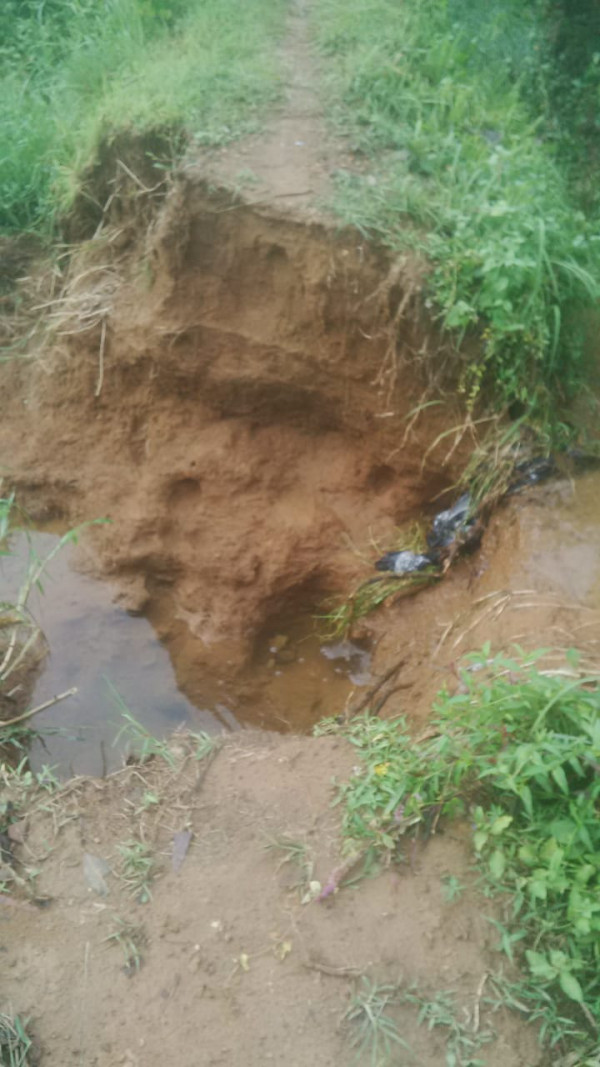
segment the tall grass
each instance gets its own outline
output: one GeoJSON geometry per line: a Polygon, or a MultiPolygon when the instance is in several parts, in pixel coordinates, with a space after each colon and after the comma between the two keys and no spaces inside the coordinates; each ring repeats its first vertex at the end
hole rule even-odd
{"type": "Polygon", "coordinates": [[[279,75],[273,42],[280,32],[287,0],[248,0],[240,5],[234,0],[177,0],[168,4],[162,0],[74,0],[68,6],[57,0],[9,0],[0,20],[2,74],[0,84],[0,122],[5,130],[0,168],[0,226],[4,231],[49,227],[56,212],[67,208],[72,198],[81,168],[89,161],[100,140],[125,127],[138,131],[167,127],[181,129],[200,143],[224,143],[255,123],[259,109],[279,94],[279,75]]]}
{"type": "Polygon", "coordinates": [[[314,10],[314,33],[329,70],[328,91],[334,122],[350,137],[357,155],[365,161],[360,173],[338,175],[336,207],[343,219],[377,235],[395,249],[418,248],[430,259],[427,299],[457,348],[467,333],[478,338],[477,356],[464,363],[458,386],[471,403],[486,389],[498,407],[518,404],[520,409],[534,409],[546,419],[554,396],[569,397],[581,380],[583,356],[582,310],[596,303],[600,290],[600,240],[591,222],[573,205],[561,167],[522,94],[517,72],[536,46],[535,10],[511,2],[413,0],[409,5],[390,0],[319,0],[314,10]],[[516,34],[510,13],[522,20],[516,34]]]}

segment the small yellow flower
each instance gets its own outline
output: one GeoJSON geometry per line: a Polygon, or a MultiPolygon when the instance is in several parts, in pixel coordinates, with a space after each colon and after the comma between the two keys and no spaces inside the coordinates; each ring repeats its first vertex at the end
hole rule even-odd
{"type": "Polygon", "coordinates": [[[379,764],[374,767],[374,773],[379,776],[384,776],[387,772],[389,768],[390,764],[389,762],[385,762],[379,764]]]}

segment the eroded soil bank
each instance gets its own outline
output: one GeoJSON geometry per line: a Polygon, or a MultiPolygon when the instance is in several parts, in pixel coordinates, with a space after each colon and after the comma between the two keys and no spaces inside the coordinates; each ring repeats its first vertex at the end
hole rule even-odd
{"type": "MultiPolygon", "coordinates": [[[[205,184],[182,174],[147,228],[126,216],[107,225],[72,256],[58,292],[43,304],[44,325],[35,359],[4,365],[0,441],[7,480],[36,522],[68,525],[105,516],[111,524],[86,531],[80,566],[117,583],[123,608],[146,614],[171,651],[180,684],[191,701],[201,707],[223,698],[218,683],[242,670],[289,621],[320,609],[327,595],[346,592],[371,573],[373,560],[393,540],[397,525],[421,514],[451,481],[457,468],[447,464],[447,441],[425,454],[453,416],[433,406],[407,431],[407,416],[422,397],[422,380],[411,364],[431,349],[436,338],[420,307],[415,265],[393,262],[352,233],[337,234],[317,224],[308,226],[207,191],[205,184]]],[[[254,719],[248,699],[243,717],[254,719]]],[[[254,721],[269,725],[257,710],[254,721]]]]}

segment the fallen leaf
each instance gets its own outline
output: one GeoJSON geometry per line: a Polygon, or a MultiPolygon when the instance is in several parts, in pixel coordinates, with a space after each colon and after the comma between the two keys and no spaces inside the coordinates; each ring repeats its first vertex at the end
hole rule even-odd
{"type": "Polygon", "coordinates": [[[322,887],[320,882],[315,880],[316,881],[310,881],[309,886],[301,901],[302,904],[306,904],[310,903],[318,898],[322,891],[322,887]]]}
{"type": "Polygon", "coordinates": [[[248,972],[250,968],[249,967],[249,956],[245,953],[241,953],[239,958],[239,962],[241,967],[244,972],[248,972]]]}

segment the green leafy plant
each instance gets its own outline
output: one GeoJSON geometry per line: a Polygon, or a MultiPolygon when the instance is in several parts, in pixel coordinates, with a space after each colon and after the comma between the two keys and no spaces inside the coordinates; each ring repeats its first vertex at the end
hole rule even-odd
{"type": "MultiPolygon", "coordinates": [[[[355,849],[368,843],[401,861],[403,837],[426,839],[451,817],[469,817],[473,827],[473,847],[487,892],[496,896],[506,915],[499,928],[499,948],[520,964],[525,975],[516,998],[538,1022],[551,1047],[568,1037],[574,1048],[586,1048],[600,1021],[600,904],[598,898],[600,887],[600,695],[597,678],[561,678],[538,667],[541,654],[491,657],[489,647],[464,659],[459,693],[439,695],[433,721],[422,740],[414,742],[404,719],[383,722],[363,716],[348,726],[348,738],[357,748],[363,765],[360,773],[341,788],[345,831],[355,849]]],[[[569,653],[569,672],[577,671],[577,654],[569,653]]]]}

